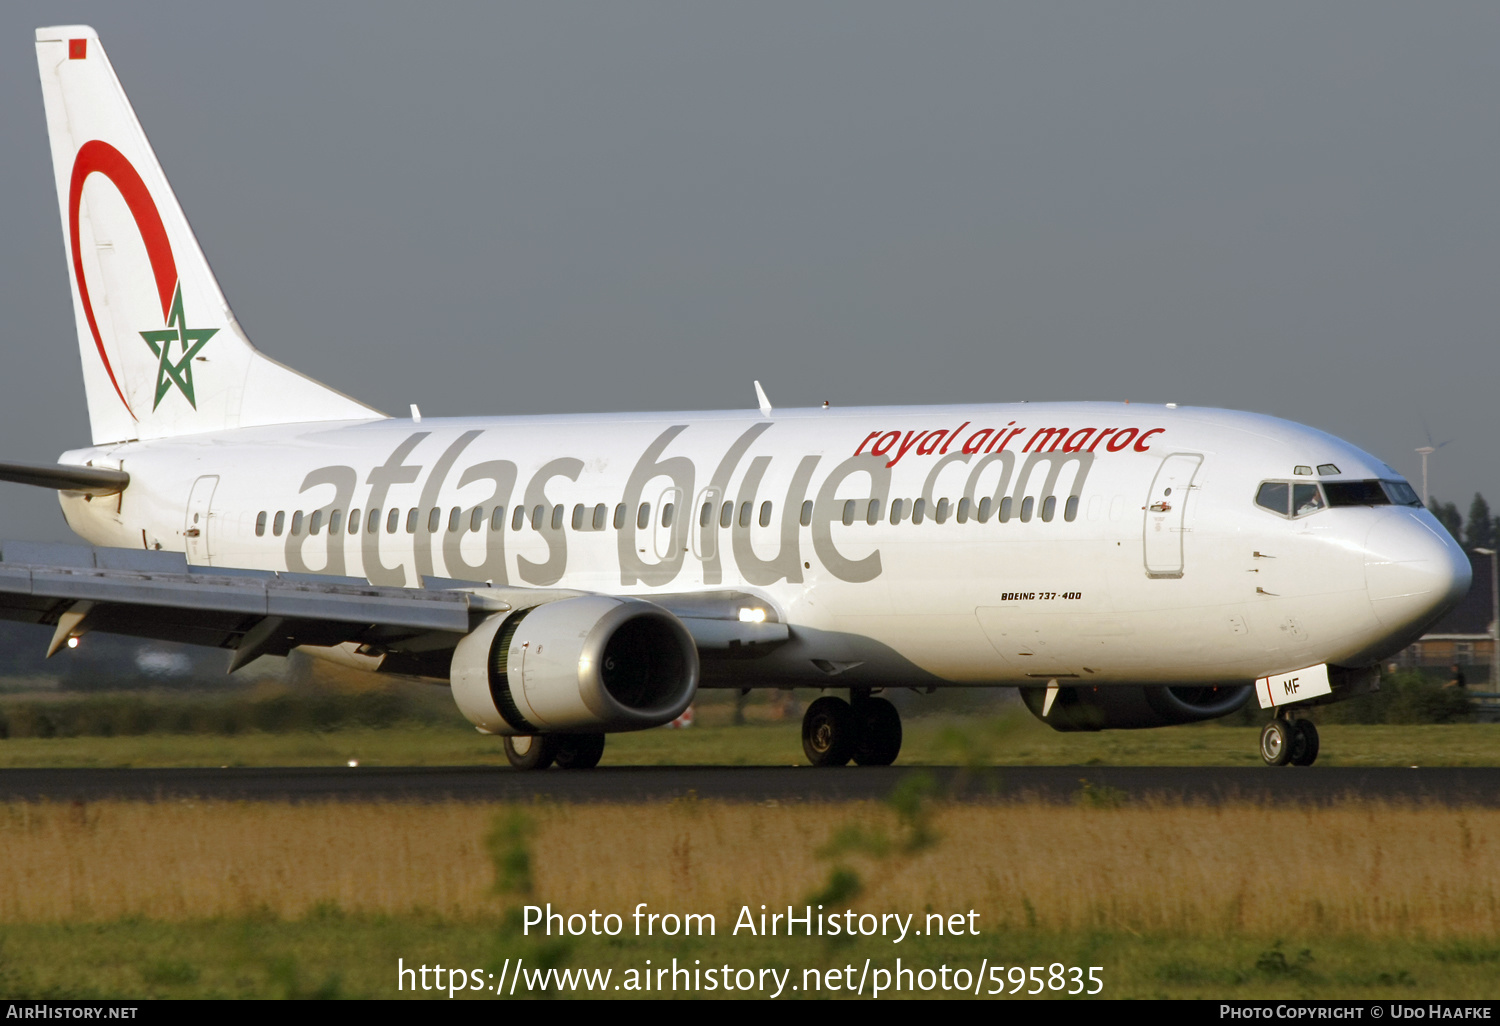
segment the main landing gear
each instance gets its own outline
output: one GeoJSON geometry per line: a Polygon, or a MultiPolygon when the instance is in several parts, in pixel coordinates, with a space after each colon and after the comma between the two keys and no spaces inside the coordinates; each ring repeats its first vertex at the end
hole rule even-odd
{"type": "Polygon", "coordinates": [[[543,770],[554,764],[563,769],[591,769],[598,765],[605,747],[605,735],[601,733],[568,735],[557,734],[505,737],[503,743],[506,756],[511,766],[518,770],[543,770]]]}
{"type": "Polygon", "coordinates": [[[1265,763],[1270,766],[1311,766],[1319,753],[1319,737],[1316,727],[1311,721],[1303,719],[1293,720],[1279,715],[1264,726],[1260,739],[1260,752],[1265,763]]]}
{"type": "Polygon", "coordinates": [[[884,766],[892,764],[899,753],[902,741],[902,728],[899,713],[888,700],[871,696],[868,690],[851,690],[851,702],[830,696],[820,697],[809,706],[803,718],[802,730],[803,750],[813,766],[843,766],[851,760],[862,766],[884,766]]]}

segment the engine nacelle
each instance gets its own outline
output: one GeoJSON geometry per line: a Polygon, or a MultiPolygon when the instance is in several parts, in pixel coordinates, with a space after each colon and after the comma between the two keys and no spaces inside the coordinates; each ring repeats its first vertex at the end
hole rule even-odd
{"type": "Polygon", "coordinates": [[[1061,686],[1047,715],[1043,715],[1047,688],[1043,687],[1024,687],[1020,689],[1023,701],[1033,714],[1054,729],[1062,732],[1147,728],[1190,723],[1221,717],[1240,709],[1253,695],[1253,685],[1222,686],[1061,686]]]}
{"type": "Polygon", "coordinates": [[[449,682],[461,712],[483,732],[501,735],[616,732],[650,728],[676,719],[693,700],[699,681],[699,660],[695,643],[683,623],[664,609],[643,601],[584,595],[492,616],[459,642],[453,655],[449,682]]]}

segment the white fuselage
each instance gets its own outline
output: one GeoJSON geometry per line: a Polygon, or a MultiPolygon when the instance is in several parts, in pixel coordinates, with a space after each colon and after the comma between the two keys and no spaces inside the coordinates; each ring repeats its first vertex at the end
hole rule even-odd
{"type": "Polygon", "coordinates": [[[1060,679],[1081,684],[1234,683],[1315,664],[1367,665],[1408,644],[1468,588],[1469,563],[1444,529],[1419,505],[1344,506],[1284,517],[1255,504],[1262,482],[1400,480],[1388,466],[1334,436],[1275,418],[1228,411],[1105,403],[1003,405],[457,419],[387,420],[258,428],[78,450],[63,461],[124,468],[132,477],[123,497],[62,497],[71,528],[94,544],[184,550],[195,564],[349,576],[415,587],[426,577],[643,596],[710,591],[752,592],[771,602],[794,635],[773,661],[724,662],[703,683],[724,686],[1017,685],[1060,679]]]}

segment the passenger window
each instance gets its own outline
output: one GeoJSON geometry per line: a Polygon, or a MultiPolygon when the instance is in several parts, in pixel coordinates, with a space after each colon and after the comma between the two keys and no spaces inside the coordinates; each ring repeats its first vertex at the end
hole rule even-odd
{"type": "Polygon", "coordinates": [[[441,517],[441,511],[435,507],[429,510],[427,521],[427,530],[429,534],[437,533],[440,527],[441,517]]]}
{"type": "Polygon", "coordinates": [[[751,519],[752,503],[748,501],[741,503],[739,514],[739,527],[749,527],[751,519]]]}
{"type": "MultiPolygon", "coordinates": [[[[396,508],[392,508],[389,512],[386,523],[386,534],[396,534],[400,520],[400,511],[396,508]]],[[[408,521],[412,526],[408,528],[409,533],[414,531],[415,517],[416,510],[412,509],[412,515],[408,521]]]]}
{"type": "Polygon", "coordinates": [[[322,517],[323,515],[321,510],[315,510],[310,514],[309,530],[309,534],[315,536],[320,533],[322,525],[322,517]]]}
{"type": "Polygon", "coordinates": [[[273,524],[273,536],[280,537],[283,533],[285,522],[285,511],[278,511],[275,516],[273,524]]]}
{"type": "Polygon", "coordinates": [[[484,519],[484,512],[483,507],[477,506],[471,511],[469,530],[474,533],[482,530],[484,519]]]}
{"type": "Polygon", "coordinates": [[[1289,516],[1289,510],[1290,485],[1285,482],[1265,482],[1260,487],[1257,493],[1255,502],[1259,506],[1283,516],[1289,516]]]}
{"type": "Polygon", "coordinates": [[[1008,496],[1001,499],[997,522],[1002,523],[1008,523],[1012,516],[1013,502],[1012,497],[1008,496]]]}
{"type": "Polygon", "coordinates": [[[592,526],[595,531],[601,531],[606,527],[608,510],[606,504],[600,503],[595,506],[592,519],[592,526]]]}
{"type": "Polygon", "coordinates": [[[866,520],[868,525],[875,525],[880,521],[881,515],[881,500],[878,498],[872,498],[868,504],[866,520]]]}
{"type": "Polygon", "coordinates": [[[1028,522],[1032,519],[1034,504],[1034,497],[1028,496],[1022,500],[1020,515],[1020,519],[1023,523],[1028,522]]]}
{"type": "Polygon", "coordinates": [[[372,508],[368,510],[367,517],[366,531],[370,534],[374,534],[378,532],[378,528],[380,521],[380,510],[377,508],[372,508]]]}
{"type": "Polygon", "coordinates": [[[303,519],[303,511],[299,510],[293,513],[291,524],[291,535],[298,536],[302,533],[303,519]]]}
{"type": "Polygon", "coordinates": [[[985,496],[979,502],[978,507],[977,520],[981,523],[986,523],[991,513],[993,501],[991,497],[985,496]]]}
{"type": "Polygon", "coordinates": [[[330,534],[338,534],[343,524],[343,515],[341,510],[335,509],[330,513],[328,529],[330,534]]]}
{"type": "Polygon", "coordinates": [[[856,501],[852,499],[844,501],[841,522],[846,526],[851,526],[854,522],[856,507],[856,501]]]}
{"type": "Polygon", "coordinates": [[[1045,522],[1050,522],[1054,519],[1056,506],[1056,496],[1049,496],[1043,501],[1041,519],[1045,522]]]}
{"type": "Polygon", "coordinates": [[[773,509],[773,504],[769,501],[764,501],[761,506],[759,518],[759,523],[761,527],[767,527],[770,525],[773,509]]]}
{"type": "Polygon", "coordinates": [[[650,524],[650,503],[641,503],[638,509],[637,520],[637,528],[643,530],[647,528],[650,524]]]}
{"type": "Polygon", "coordinates": [[[456,533],[459,531],[462,511],[460,507],[456,506],[451,508],[448,520],[448,533],[456,533]]]}
{"type": "Polygon", "coordinates": [[[950,501],[945,497],[938,499],[935,518],[937,523],[941,524],[946,522],[950,512],[950,501]]]}
{"type": "Polygon", "coordinates": [[[538,504],[532,508],[530,520],[531,528],[535,531],[541,531],[546,513],[545,506],[538,504]]]}
{"type": "Polygon", "coordinates": [[[1313,484],[1295,483],[1292,489],[1294,516],[1300,516],[1314,512],[1323,508],[1323,502],[1317,486],[1313,484]]]}
{"type": "Polygon", "coordinates": [[[805,500],[802,504],[800,512],[799,522],[801,526],[806,527],[810,526],[814,508],[814,504],[812,500],[805,500]]]}
{"type": "Polygon", "coordinates": [[[662,508],[661,519],[661,527],[671,527],[672,525],[675,509],[675,504],[671,503],[665,503],[662,508]]]}
{"type": "Polygon", "coordinates": [[[555,531],[560,530],[563,526],[565,515],[565,507],[560,504],[556,504],[552,510],[551,523],[551,529],[555,531]]]}
{"type": "Polygon", "coordinates": [[[255,525],[255,535],[258,537],[264,536],[267,525],[268,516],[267,512],[263,511],[258,514],[255,525]]]}
{"type": "Polygon", "coordinates": [[[573,511],[571,522],[571,526],[574,531],[578,531],[583,529],[585,518],[585,508],[583,504],[576,504],[573,511]]]}
{"type": "Polygon", "coordinates": [[[899,524],[903,518],[904,508],[904,499],[897,498],[892,500],[890,510],[890,521],[892,525],[899,524]]]}
{"type": "Polygon", "coordinates": [[[361,511],[357,508],[350,510],[348,522],[348,533],[351,535],[358,535],[362,524],[361,519],[361,511]]]}
{"type": "MultiPolygon", "coordinates": [[[[419,511],[416,507],[408,510],[405,522],[405,532],[409,534],[415,534],[418,526],[419,511]]],[[[392,514],[393,523],[399,512],[393,509],[392,514]]],[[[393,525],[388,531],[388,533],[394,533],[395,529],[393,525]]]]}
{"type": "Polygon", "coordinates": [[[1078,512],[1080,499],[1077,495],[1069,497],[1065,506],[1064,518],[1066,522],[1072,522],[1076,519],[1078,512]]]}
{"type": "Polygon", "coordinates": [[[972,504],[970,498],[964,497],[959,500],[956,514],[956,518],[959,523],[965,523],[970,519],[972,504]]]}
{"type": "Polygon", "coordinates": [[[619,503],[614,510],[613,525],[616,530],[622,530],[625,526],[627,515],[627,509],[625,503],[619,503]]]}
{"type": "Polygon", "coordinates": [[[700,511],[700,519],[699,517],[700,528],[708,528],[712,522],[713,508],[711,502],[705,502],[700,511]]]}
{"type": "Polygon", "coordinates": [[[926,503],[924,498],[918,498],[913,501],[912,507],[911,522],[918,525],[922,523],[925,517],[926,507],[926,503]]]}
{"type": "Polygon", "coordinates": [[[511,522],[511,527],[513,531],[518,531],[522,529],[525,521],[525,507],[517,505],[514,509],[511,522]]]}
{"type": "Polygon", "coordinates": [[[733,519],[733,511],[734,505],[732,501],[725,501],[722,505],[720,511],[719,522],[721,527],[726,528],[731,526],[733,519]]]}

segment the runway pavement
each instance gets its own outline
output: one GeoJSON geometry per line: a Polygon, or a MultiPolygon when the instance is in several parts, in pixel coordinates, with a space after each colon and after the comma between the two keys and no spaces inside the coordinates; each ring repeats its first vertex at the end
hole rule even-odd
{"type": "Polygon", "coordinates": [[[0,769],[0,800],[95,801],[108,799],[167,800],[501,802],[545,800],[576,803],[662,801],[692,797],[745,802],[828,802],[885,798],[909,773],[929,773],[938,794],[962,801],[1075,800],[1086,786],[1112,800],[1160,800],[1215,804],[1227,801],[1326,803],[1352,798],[1500,807],[1500,768],[1353,768],[1103,767],[1099,766],[993,767],[980,770],[896,766],[887,768],[633,767],[526,773],[491,767],[236,768],[221,769],[0,769]]]}

